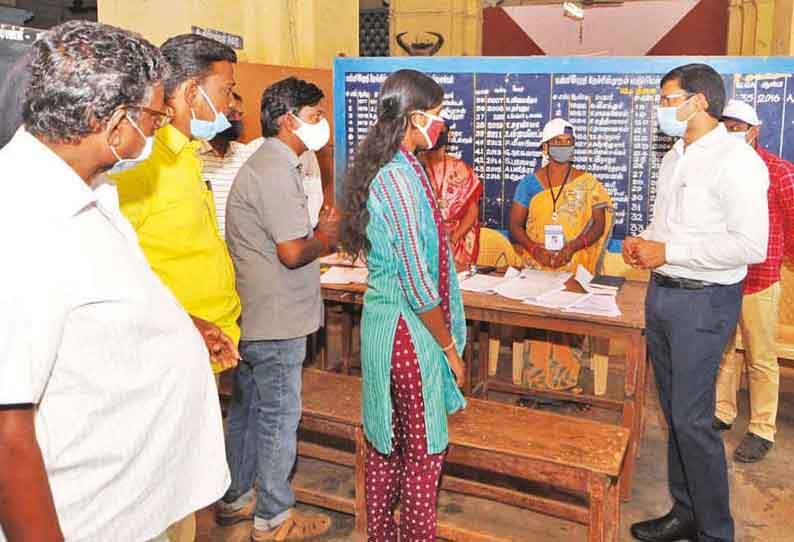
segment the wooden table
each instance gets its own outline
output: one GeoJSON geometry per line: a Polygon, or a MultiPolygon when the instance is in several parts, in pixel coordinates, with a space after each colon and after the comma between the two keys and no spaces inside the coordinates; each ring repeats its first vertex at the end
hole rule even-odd
{"type": "MultiPolygon", "coordinates": [[[[621,496],[625,501],[629,499],[632,478],[643,427],[643,407],[645,396],[647,369],[644,306],[647,283],[628,280],[621,288],[616,300],[623,315],[617,318],[612,318],[571,313],[534,306],[490,294],[463,292],[463,298],[467,320],[471,321],[576,334],[622,341],[626,344],[625,365],[624,396],[622,400],[601,396],[531,389],[488,378],[488,334],[484,331],[479,332],[479,375],[483,380],[478,390],[485,396],[489,390],[522,394],[530,392],[535,395],[580,402],[621,413],[621,424],[630,431],[630,439],[625,468],[621,482],[621,496]]],[[[357,284],[341,285],[326,285],[321,288],[324,301],[349,306],[362,305],[366,286],[357,284]]]]}

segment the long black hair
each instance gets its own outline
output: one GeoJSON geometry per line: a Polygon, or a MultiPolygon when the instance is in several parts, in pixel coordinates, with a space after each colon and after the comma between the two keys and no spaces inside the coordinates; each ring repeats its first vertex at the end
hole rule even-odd
{"type": "Polygon", "coordinates": [[[344,214],[342,223],[341,240],[342,248],[351,255],[366,254],[369,250],[369,243],[366,237],[366,230],[370,218],[367,206],[370,185],[382,167],[391,161],[399,149],[408,127],[409,117],[413,112],[430,110],[442,104],[444,96],[443,89],[430,77],[418,71],[408,69],[396,71],[388,77],[380,90],[377,120],[359,146],[345,177],[342,201],[344,214]]]}

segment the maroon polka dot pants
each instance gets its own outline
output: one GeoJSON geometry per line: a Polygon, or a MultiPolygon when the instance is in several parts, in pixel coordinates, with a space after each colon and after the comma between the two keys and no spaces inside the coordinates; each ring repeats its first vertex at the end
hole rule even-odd
{"type": "Polygon", "coordinates": [[[393,409],[392,421],[393,439],[392,453],[387,456],[381,454],[372,447],[368,447],[365,472],[368,542],[434,542],[436,529],[436,510],[438,485],[445,454],[427,454],[427,447],[421,374],[411,337],[404,321],[401,317],[395,334],[392,362],[391,390],[393,409]],[[401,512],[399,532],[394,519],[394,508],[399,501],[401,512]]]}

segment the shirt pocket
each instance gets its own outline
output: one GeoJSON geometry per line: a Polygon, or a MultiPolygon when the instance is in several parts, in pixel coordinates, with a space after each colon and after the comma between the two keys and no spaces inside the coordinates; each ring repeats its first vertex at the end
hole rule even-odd
{"type": "Polygon", "coordinates": [[[713,197],[709,188],[697,185],[685,184],[678,189],[676,197],[678,198],[677,206],[678,212],[677,221],[682,224],[697,229],[698,232],[709,232],[718,230],[715,224],[715,217],[713,197]]]}

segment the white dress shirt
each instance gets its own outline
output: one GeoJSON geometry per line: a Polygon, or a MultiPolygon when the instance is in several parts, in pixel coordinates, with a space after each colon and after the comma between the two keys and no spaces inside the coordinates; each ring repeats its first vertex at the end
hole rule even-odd
{"type": "Polygon", "coordinates": [[[4,251],[0,278],[0,404],[34,404],[36,437],[43,457],[59,521],[67,542],[139,542],[159,536],[170,524],[220,498],[229,484],[218,398],[205,344],[185,312],[149,267],[130,225],[120,213],[111,189],[92,190],[62,160],[22,128],[0,153],[0,169],[3,173],[4,196],[0,222],[4,251]]]}
{"type": "Polygon", "coordinates": [[[319,222],[319,217],[324,201],[324,197],[320,167],[315,151],[307,150],[298,158],[301,165],[301,172],[303,176],[303,186],[307,199],[307,208],[309,215],[312,228],[316,228],[319,222]]]}
{"type": "Polygon", "coordinates": [[[720,284],[732,284],[740,282],[746,275],[747,265],[760,262],[766,258],[768,234],[767,190],[769,183],[768,169],[751,146],[729,135],[723,124],[719,124],[716,128],[685,148],[683,139],[679,139],[663,159],[660,167],[653,221],[639,237],[666,243],[666,263],[657,270],[662,274],[720,284]]]}
{"type": "Polygon", "coordinates": [[[261,145],[263,138],[258,138],[247,144],[231,141],[225,155],[221,157],[208,141],[204,143],[200,156],[203,163],[202,174],[203,178],[208,182],[214,198],[216,210],[216,216],[220,234],[223,239],[225,235],[225,216],[226,204],[232,184],[240,168],[261,145]]]}

